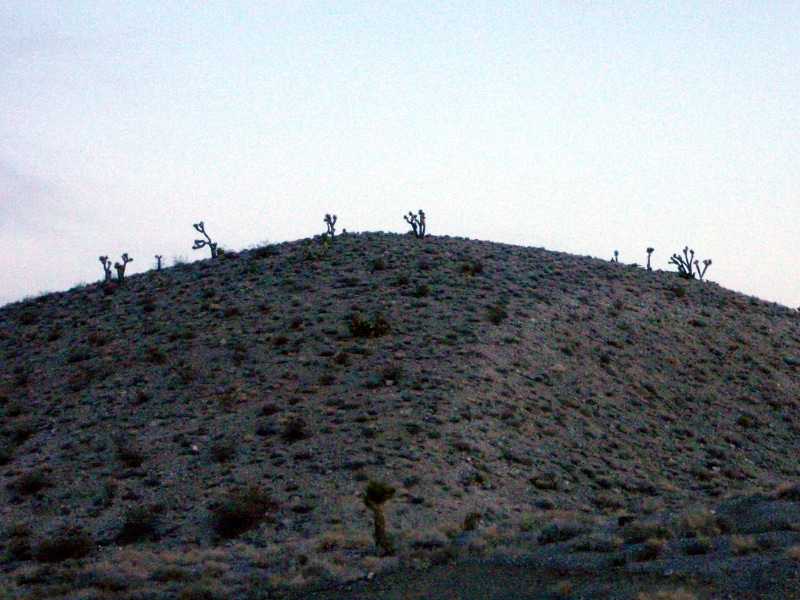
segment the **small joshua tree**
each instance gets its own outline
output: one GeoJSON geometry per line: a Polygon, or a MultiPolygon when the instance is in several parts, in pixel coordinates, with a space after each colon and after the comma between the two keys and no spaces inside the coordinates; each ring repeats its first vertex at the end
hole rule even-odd
{"type": "Polygon", "coordinates": [[[611,262],[615,262],[619,263],[619,251],[615,249],[613,259],[612,257],[611,262]]]}
{"type": "Polygon", "coordinates": [[[161,255],[155,255],[155,257],[157,260],[157,270],[160,271],[162,267],[162,260],[163,256],[161,255]]]}
{"type": "Polygon", "coordinates": [[[411,226],[414,234],[417,238],[423,238],[426,230],[425,213],[420,209],[417,215],[413,214],[411,211],[403,217],[411,226]]]}
{"type": "Polygon", "coordinates": [[[112,264],[108,257],[109,256],[100,256],[99,259],[103,266],[104,272],[104,280],[109,282],[112,278],[112,273],[111,268],[112,264]]]}
{"type": "Polygon", "coordinates": [[[646,250],[647,254],[647,270],[650,271],[652,270],[651,265],[651,255],[654,251],[654,248],[650,247],[649,246],[646,250]]]}
{"type": "Polygon", "coordinates": [[[331,216],[330,214],[326,214],[324,220],[327,226],[327,234],[332,237],[335,235],[335,224],[337,220],[337,216],[335,215],[331,216]]]}
{"type": "Polygon", "coordinates": [[[211,252],[211,257],[216,258],[218,254],[217,243],[213,242],[206,232],[204,227],[204,223],[202,221],[192,225],[197,231],[205,236],[207,240],[196,239],[192,248],[194,250],[200,249],[205,246],[208,246],[211,252]]]}
{"type": "Polygon", "coordinates": [[[376,546],[388,555],[392,550],[392,543],[386,531],[386,524],[385,517],[383,513],[383,505],[392,498],[396,490],[393,486],[385,482],[381,482],[370,480],[364,493],[362,499],[366,507],[372,511],[374,519],[374,538],[376,546]]]}
{"type": "Polygon", "coordinates": [[[673,254],[670,260],[670,264],[675,264],[678,268],[678,272],[680,277],[688,279],[693,279],[696,275],[702,281],[707,269],[712,263],[711,259],[702,260],[703,268],[700,268],[700,261],[694,259],[695,252],[687,247],[683,248],[683,256],[677,254],[673,254]]]}
{"type": "Polygon", "coordinates": [[[122,282],[124,279],[125,270],[127,263],[132,262],[134,258],[130,258],[127,253],[123,253],[121,257],[123,262],[114,264],[114,268],[116,269],[119,281],[122,282]]]}

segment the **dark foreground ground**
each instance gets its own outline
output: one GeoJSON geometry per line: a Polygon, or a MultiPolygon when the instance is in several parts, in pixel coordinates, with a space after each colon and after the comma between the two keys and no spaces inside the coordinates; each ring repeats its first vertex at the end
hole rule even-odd
{"type": "Polygon", "coordinates": [[[526,600],[554,598],[670,600],[713,599],[784,599],[800,598],[800,562],[784,557],[759,557],[728,560],[696,560],[694,565],[684,564],[683,568],[673,569],[670,561],[660,561],[646,566],[603,571],[540,567],[535,565],[507,564],[461,564],[436,567],[420,573],[395,572],[337,589],[320,589],[289,596],[293,598],[359,599],[429,599],[526,600]]]}

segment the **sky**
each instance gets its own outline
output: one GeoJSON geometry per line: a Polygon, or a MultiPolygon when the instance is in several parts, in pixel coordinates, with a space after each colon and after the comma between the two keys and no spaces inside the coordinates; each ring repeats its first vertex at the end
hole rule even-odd
{"type": "Polygon", "coordinates": [[[349,1],[324,2],[0,0],[0,297],[1,304],[102,279],[98,256],[132,256],[128,274],[153,269],[157,253],[169,264],[208,258],[208,249],[193,250],[194,224],[202,220],[213,240],[233,250],[313,236],[325,231],[324,214],[338,215],[337,230],[406,232],[405,213],[424,209],[429,233],[517,244],[609,259],[617,249],[621,262],[643,264],[652,246],[654,269],[675,270],[668,258],[688,245],[699,259],[713,259],[705,277],[728,288],[796,308],[800,299],[800,3],[778,1],[627,2],[561,0],[557,2],[349,1]]]}

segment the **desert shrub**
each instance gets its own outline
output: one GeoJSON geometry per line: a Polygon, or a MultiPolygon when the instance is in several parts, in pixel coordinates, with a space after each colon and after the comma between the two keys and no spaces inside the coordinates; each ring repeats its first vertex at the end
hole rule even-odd
{"type": "Polygon", "coordinates": [[[278,254],[278,250],[274,246],[268,245],[257,248],[253,250],[252,255],[257,259],[262,259],[270,257],[278,254]]]}
{"type": "Polygon", "coordinates": [[[622,536],[626,543],[641,543],[648,539],[659,539],[666,540],[671,538],[672,536],[668,528],[662,522],[654,520],[645,520],[643,521],[633,521],[625,525],[622,530],[622,536]]]}
{"type": "Polygon", "coordinates": [[[22,474],[18,478],[7,485],[10,492],[17,497],[24,496],[29,496],[35,494],[52,485],[52,483],[48,475],[39,469],[33,469],[22,474]]]}
{"type": "Polygon", "coordinates": [[[4,533],[5,543],[5,554],[2,558],[2,561],[11,560],[29,560],[31,557],[31,543],[32,529],[27,523],[21,522],[17,522],[10,525],[4,533]]]}
{"type": "Polygon", "coordinates": [[[33,557],[42,562],[60,562],[66,560],[86,557],[94,551],[95,545],[90,535],[82,527],[71,525],[63,525],[39,541],[34,548],[33,557]]]}
{"type": "Polygon", "coordinates": [[[179,566],[173,565],[169,565],[155,568],[148,576],[150,580],[163,583],[186,581],[191,578],[191,572],[179,566]]]}
{"type": "Polygon", "coordinates": [[[230,596],[218,583],[208,583],[198,582],[190,585],[180,590],[177,596],[178,600],[227,600],[230,596]]]}
{"type": "Polygon", "coordinates": [[[430,289],[429,285],[422,284],[418,284],[412,293],[412,296],[416,298],[422,298],[428,296],[430,289]]]}
{"type": "Polygon", "coordinates": [[[544,545],[568,541],[586,532],[586,527],[578,522],[572,521],[555,521],[542,529],[537,538],[539,544],[544,545]]]}
{"type": "Polygon", "coordinates": [[[507,301],[501,299],[487,308],[486,318],[493,324],[498,325],[504,321],[508,317],[507,306],[507,301]]]}
{"type": "Polygon", "coordinates": [[[688,555],[699,555],[706,554],[713,549],[713,545],[711,539],[705,536],[700,536],[690,539],[683,545],[683,552],[688,555]]]}
{"type": "Polygon", "coordinates": [[[158,538],[157,523],[158,525],[158,513],[162,511],[160,506],[140,506],[133,508],[126,513],[123,518],[123,524],[115,539],[116,543],[123,544],[127,544],[137,542],[146,539],[154,540],[158,538]]]}
{"type": "Polygon", "coordinates": [[[779,500],[800,501],[800,483],[786,483],[788,484],[783,484],[777,487],[772,495],[773,499],[779,500]]]}
{"type": "Polygon", "coordinates": [[[21,444],[31,437],[37,432],[37,428],[36,424],[32,418],[26,416],[22,416],[15,419],[7,434],[13,443],[17,445],[21,444]]]}
{"type": "Polygon", "coordinates": [[[462,273],[473,276],[479,274],[483,272],[483,263],[479,260],[471,262],[466,262],[462,263],[461,268],[462,273]]]}
{"type": "Polygon", "coordinates": [[[464,531],[474,531],[477,527],[481,520],[482,516],[480,512],[470,512],[464,519],[463,523],[463,527],[464,531]]]}
{"type": "Polygon", "coordinates": [[[13,449],[11,445],[5,442],[0,442],[0,466],[6,465],[12,461],[13,455],[13,449]]]}
{"type": "Polygon", "coordinates": [[[530,478],[530,483],[539,490],[558,490],[560,486],[556,473],[551,471],[537,474],[530,478]]]}
{"type": "Polygon", "coordinates": [[[220,463],[226,462],[232,459],[236,453],[236,446],[231,440],[219,440],[212,443],[209,448],[209,454],[213,461],[220,463]]]}
{"type": "Polygon", "coordinates": [[[300,417],[292,417],[284,423],[281,433],[281,437],[285,443],[293,443],[311,436],[311,433],[305,420],[300,417]]]}
{"type": "Polygon", "coordinates": [[[236,488],[225,494],[227,495],[210,506],[211,520],[211,527],[215,536],[221,539],[229,539],[234,538],[252,529],[267,518],[267,513],[275,508],[276,504],[267,493],[257,486],[251,486],[244,488],[236,488]]]}
{"type": "Polygon", "coordinates": [[[362,319],[361,315],[357,313],[350,318],[349,327],[351,334],[355,337],[371,338],[386,335],[391,331],[391,326],[383,314],[377,311],[371,321],[362,319]]]}
{"type": "Polygon", "coordinates": [[[761,549],[754,536],[733,535],[730,539],[731,546],[733,553],[740,556],[757,552],[761,549]]]}
{"type": "Polygon", "coordinates": [[[589,552],[599,552],[606,553],[616,551],[620,549],[624,542],[622,538],[605,534],[594,533],[577,538],[570,544],[570,549],[574,551],[589,552]]]}
{"type": "Polygon", "coordinates": [[[717,536],[722,532],[722,528],[716,515],[709,510],[703,509],[699,509],[681,513],[673,520],[672,525],[679,537],[685,537],[692,538],[700,536],[717,536]]]}
{"type": "Polygon", "coordinates": [[[661,556],[666,546],[665,540],[657,538],[649,538],[644,543],[638,555],[638,560],[645,561],[653,560],[661,556]]]}
{"type": "Polygon", "coordinates": [[[142,450],[134,441],[127,439],[120,438],[115,441],[115,456],[125,467],[132,468],[137,468],[141,466],[145,460],[145,456],[142,450]]]}
{"type": "Polygon", "coordinates": [[[697,600],[697,595],[683,588],[677,588],[679,589],[667,590],[660,590],[650,593],[638,593],[635,600],[697,600]]]}

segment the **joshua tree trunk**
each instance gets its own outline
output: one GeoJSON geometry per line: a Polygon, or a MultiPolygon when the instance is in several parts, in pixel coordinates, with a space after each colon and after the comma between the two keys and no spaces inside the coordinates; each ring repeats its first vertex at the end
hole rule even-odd
{"type": "Polygon", "coordinates": [[[374,519],[374,537],[376,546],[385,551],[391,550],[390,549],[391,544],[389,542],[386,531],[386,522],[381,505],[373,505],[369,507],[372,510],[374,519]]]}

